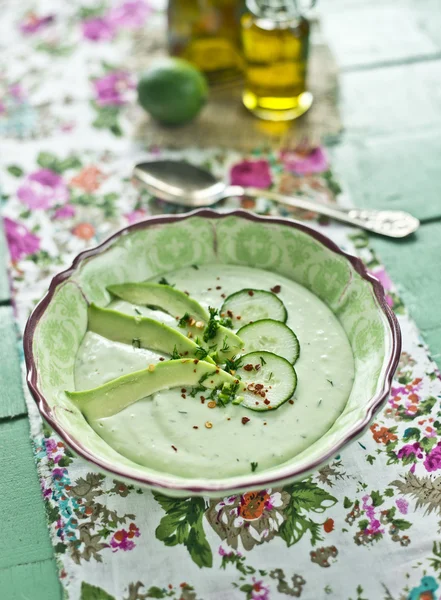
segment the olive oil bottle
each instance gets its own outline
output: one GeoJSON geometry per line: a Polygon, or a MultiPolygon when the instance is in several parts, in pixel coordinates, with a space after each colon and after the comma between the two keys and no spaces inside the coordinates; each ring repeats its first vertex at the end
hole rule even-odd
{"type": "Polygon", "coordinates": [[[241,19],[241,30],[245,69],[245,84],[243,94],[243,102],[246,108],[259,117],[266,120],[279,121],[295,119],[309,109],[313,99],[312,94],[307,89],[307,73],[310,27],[309,21],[298,12],[296,0],[246,0],[247,10],[241,19]]]}
{"type": "Polygon", "coordinates": [[[205,74],[210,83],[216,83],[236,79],[241,75],[242,60],[240,49],[240,14],[241,2],[237,0],[169,0],[168,11],[168,39],[169,53],[187,60],[193,64],[205,74]]]}

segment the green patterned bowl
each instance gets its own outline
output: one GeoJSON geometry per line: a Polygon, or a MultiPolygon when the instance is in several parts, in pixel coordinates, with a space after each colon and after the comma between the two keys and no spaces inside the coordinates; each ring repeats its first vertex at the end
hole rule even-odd
{"type": "Polygon", "coordinates": [[[33,312],[27,324],[24,341],[28,385],[43,417],[76,453],[95,464],[97,468],[119,478],[147,486],[174,496],[203,495],[217,497],[236,492],[268,487],[301,478],[333,457],[347,444],[363,432],[388,395],[401,350],[401,337],[397,320],[387,304],[381,284],[367,272],[360,260],[343,252],[330,240],[312,229],[291,220],[261,217],[242,211],[221,214],[210,210],[200,210],[183,216],[160,216],[125,228],[97,247],[80,254],[71,267],[54,278],[46,295],[33,312]],[[72,389],[75,357],[87,327],[87,304],[93,302],[102,306],[110,302],[106,285],[128,281],[140,281],[193,264],[216,263],[254,266],[276,272],[303,285],[325,302],[338,318],[351,344],[355,360],[355,381],[345,409],[328,432],[311,446],[286,463],[262,472],[222,479],[189,479],[161,473],[136,464],[115,451],[96,434],[73,403],[66,396],[63,390],[72,389]],[[251,252],[252,244],[242,244],[243,239],[260,243],[253,246],[264,249],[251,252]]]}

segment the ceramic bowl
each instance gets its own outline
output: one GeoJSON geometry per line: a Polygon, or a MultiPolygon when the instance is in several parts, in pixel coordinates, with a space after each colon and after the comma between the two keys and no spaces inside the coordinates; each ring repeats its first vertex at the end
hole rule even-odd
{"type": "Polygon", "coordinates": [[[340,452],[343,447],[362,433],[387,398],[401,350],[401,338],[397,320],[385,300],[385,292],[377,279],[368,273],[360,260],[343,252],[332,241],[305,225],[286,219],[261,217],[242,211],[221,214],[210,210],[201,210],[181,216],[163,216],[151,218],[123,229],[99,246],[80,254],[69,268],[54,278],[46,295],[37,306],[28,321],[24,340],[28,385],[42,416],[74,452],[95,464],[98,469],[118,478],[159,490],[173,496],[204,495],[213,497],[272,486],[304,477],[340,452]],[[328,432],[312,445],[288,462],[266,471],[223,479],[190,479],[166,474],[138,465],[114,451],[93,430],[73,403],[66,397],[64,390],[74,388],[73,374],[76,354],[87,327],[87,306],[90,301],[104,307],[110,299],[105,286],[128,281],[141,281],[188,265],[214,263],[254,266],[276,272],[303,285],[327,304],[340,321],[350,342],[355,360],[355,381],[345,409],[328,432]]]}

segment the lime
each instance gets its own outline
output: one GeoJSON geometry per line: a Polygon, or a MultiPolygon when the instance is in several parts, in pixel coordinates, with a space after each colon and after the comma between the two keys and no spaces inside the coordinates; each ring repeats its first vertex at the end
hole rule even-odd
{"type": "Polygon", "coordinates": [[[162,123],[170,125],[179,125],[192,120],[199,112],[207,100],[208,92],[207,82],[202,74],[188,62],[182,59],[174,58],[164,58],[158,60],[146,71],[141,76],[137,85],[139,103],[153,118],[162,123]]]}

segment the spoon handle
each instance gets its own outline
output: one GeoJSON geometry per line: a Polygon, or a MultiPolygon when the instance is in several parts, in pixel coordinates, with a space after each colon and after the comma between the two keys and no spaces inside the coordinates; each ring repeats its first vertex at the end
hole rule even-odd
{"type": "Polygon", "coordinates": [[[381,235],[394,238],[403,238],[416,231],[420,224],[419,220],[408,213],[403,211],[380,210],[370,210],[353,208],[346,210],[322,204],[297,196],[288,196],[272,191],[249,187],[245,188],[238,186],[230,186],[225,191],[225,196],[236,196],[265,197],[276,202],[292,207],[315,212],[332,218],[339,221],[350,224],[381,235]]]}

